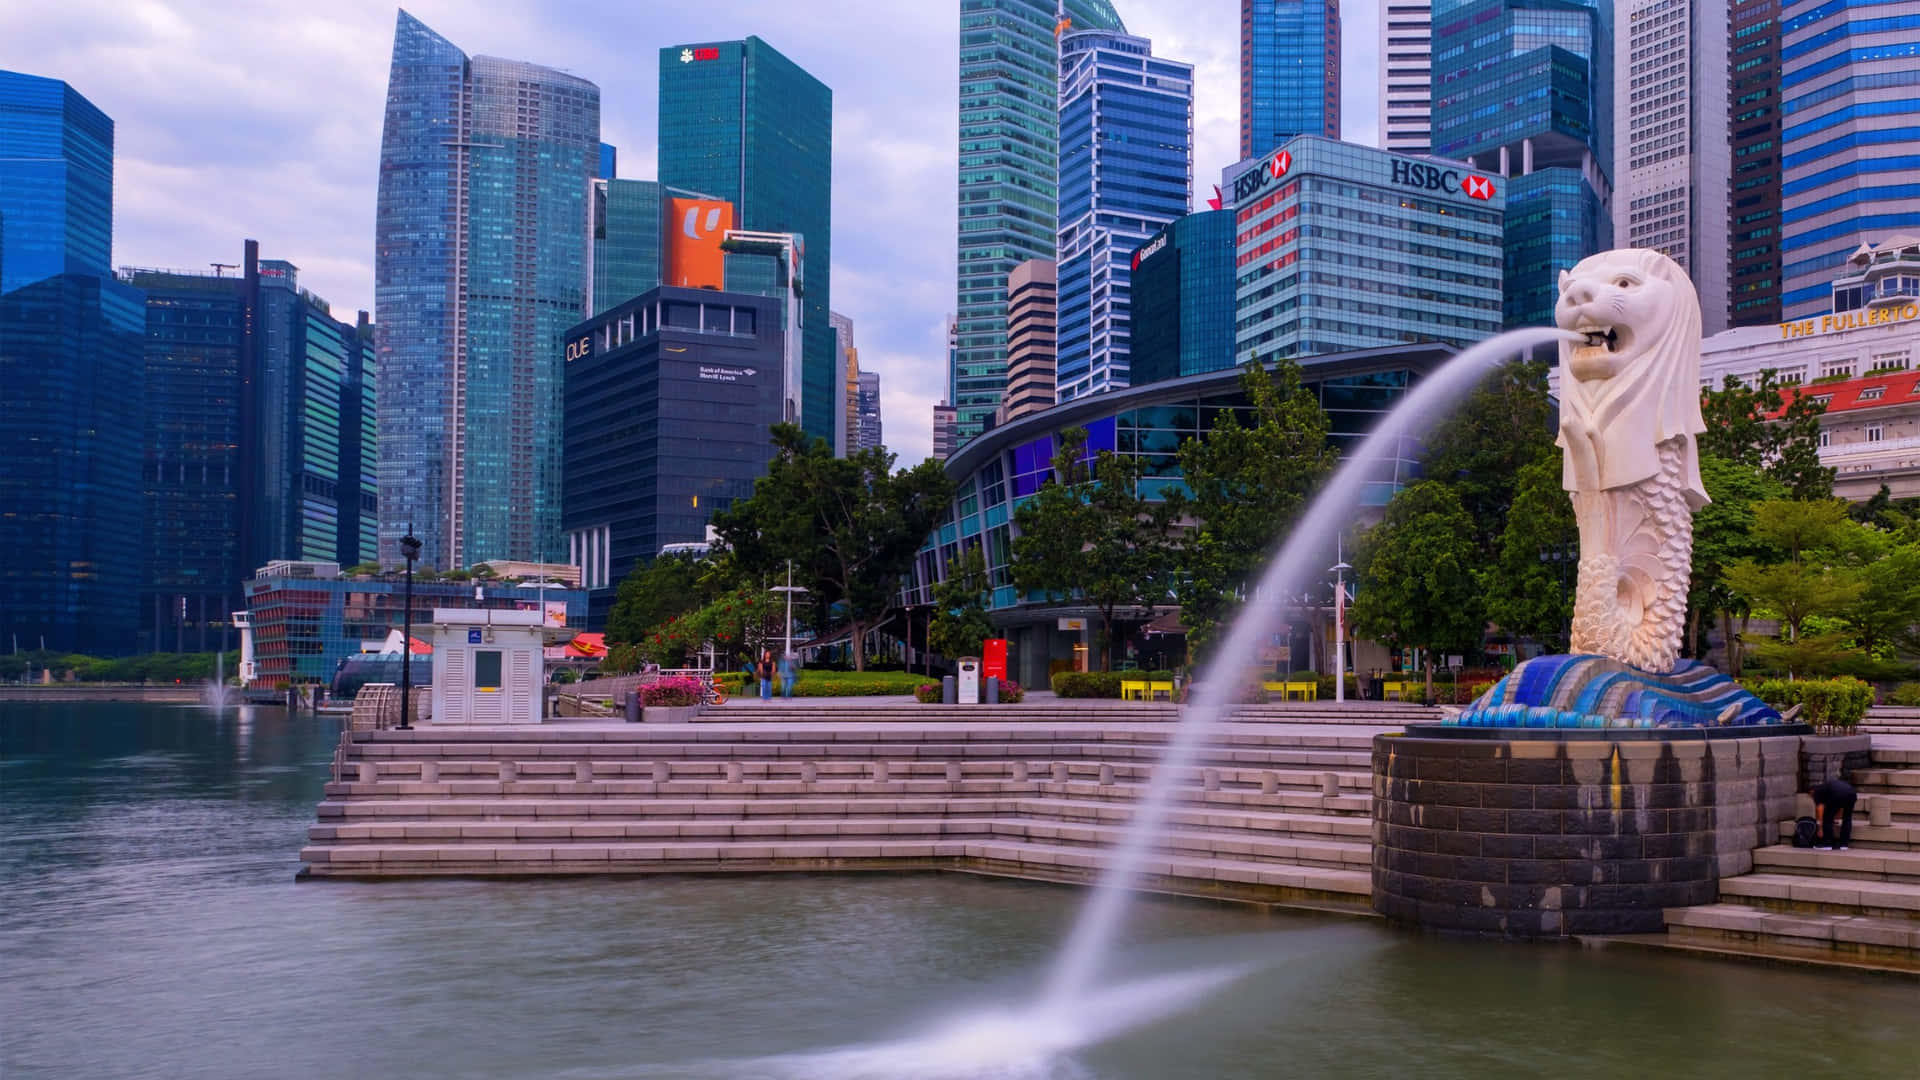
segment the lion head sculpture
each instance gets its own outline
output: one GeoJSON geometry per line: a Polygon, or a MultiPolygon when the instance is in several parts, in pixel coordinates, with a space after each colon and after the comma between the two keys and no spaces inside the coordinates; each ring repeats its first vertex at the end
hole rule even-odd
{"type": "Polygon", "coordinates": [[[1705,430],[1700,404],[1701,317],[1695,290],[1683,269],[1661,253],[1644,249],[1620,249],[1595,254],[1560,275],[1556,322],[1560,328],[1584,335],[1584,340],[1560,344],[1561,447],[1567,451],[1564,484],[1569,492],[1626,488],[1659,472],[1659,444],[1681,438],[1682,484],[1694,509],[1709,501],[1699,474],[1695,436],[1705,430]]]}

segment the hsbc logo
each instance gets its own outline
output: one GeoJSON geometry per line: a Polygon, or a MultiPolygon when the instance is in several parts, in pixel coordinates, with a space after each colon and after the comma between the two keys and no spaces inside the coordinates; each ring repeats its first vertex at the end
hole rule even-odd
{"type": "Polygon", "coordinates": [[[1284,177],[1291,170],[1292,158],[1290,151],[1282,150],[1271,157],[1262,166],[1250,169],[1236,177],[1233,186],[1233,197],[1236,204],[1241,204],[1248,198],[1264,189],[1270,182],[1284,177]]]}
{"type": "Polygon", "coordinates": [[[1421,190],[1462,193],[1475,200],[1489,200],[1496,192],[1495,186],[1490,179],[1470,174],[1462,175],[1460,171],[1422,162],[1397,159],[1393,162],[1393,182],[1421,190]]]}

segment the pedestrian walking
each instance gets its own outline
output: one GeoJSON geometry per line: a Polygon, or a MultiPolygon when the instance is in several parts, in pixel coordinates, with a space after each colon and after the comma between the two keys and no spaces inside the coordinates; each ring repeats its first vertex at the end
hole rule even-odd
{"type": "Polygon", "coordinates": [[[760,697],[763,701],[770,701],[772,694],[772,681],[775,671],[775,667],[770,650],[764,650],[754,672],[759,681],[760,697]]]}
{"type": "Polygon", "coordinates": [[[780,675],[782,682],[782,697],[789,699],[793,697],[797,676],[797,664],[793,653],[785,653],[780,664],[780,675]]]}

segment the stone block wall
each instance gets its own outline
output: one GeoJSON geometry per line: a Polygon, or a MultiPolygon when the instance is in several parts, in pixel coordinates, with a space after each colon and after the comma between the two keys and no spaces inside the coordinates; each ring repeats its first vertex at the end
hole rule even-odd
{"type": "Polygon", "coordinates": [[[1753,848],[1769,842],[1773,822],[1792,815],[1800,762],[1798,735],[1726,739],[1624,739],[1596,732],[1587,738],[1523,739],[1380,736],[1374,740],[1373,892],[1375,910],[1394,919],[1445,930],[1528,938],[1590,933],[1657,932],[1663,928],[1662,908],[1713,902],[1719,877],[1751,870],[1753,848]]]}
{"type": "Polygon", "coordinates": [[[1866,734],[1839,736],[1807,736],[1802,741],[1802,759],[1801,790],[1820,782],[1849,774],[1857,770],[1869,768],[1872,763],[1871,736],[1866,734]]]}

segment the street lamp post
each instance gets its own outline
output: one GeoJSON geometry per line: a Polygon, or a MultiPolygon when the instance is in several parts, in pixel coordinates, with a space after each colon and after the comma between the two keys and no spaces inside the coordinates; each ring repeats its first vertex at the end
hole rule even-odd
{"type": "Polygon", "coordinates": [[[409,524],[408,532],[399,543],[406,562],[403,619],[403,659],[399,730],[410,730],[411,652],[411,623],[413,588],[413,565],[420,553],[423,543],[413,535],[409,524]]]}
{"type": "Polygon", "coordinates": [[[792,561],[787,559],[787,584],[783,586],[775,586],[770,591],[786,593],[785,638],[784,659],[793,657],[792,638],[792,615],[793,595],[797,592],[804,593],[810,591],[804,587],[797,587],[792,584],[792,561]]]}
{"type": "Polygon", "coordinates": [[[1336,574],[1334,611],[1335,623],[1335,638],[1333,645],[1335,656],[1334,674],[1335,678],[1335,700],[1340,703],[1344,702],[1345,659],[1344,654],[1344,611],[1346,600],[1344,572],[1353,568],[1342,560],[1329,569],[1336,574]]]}

